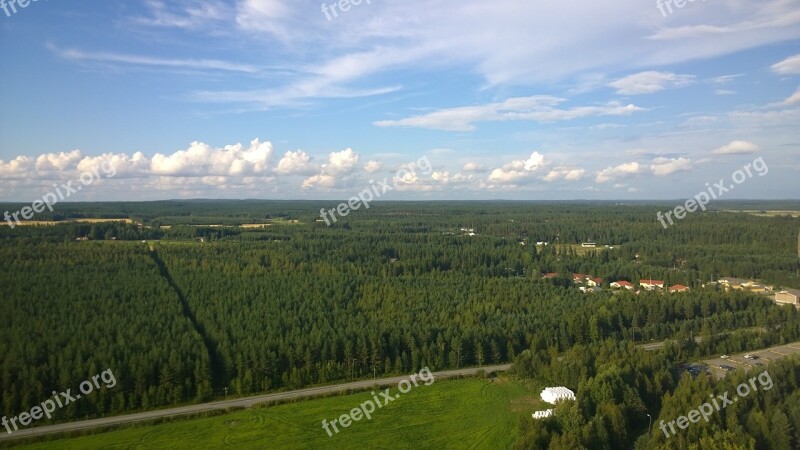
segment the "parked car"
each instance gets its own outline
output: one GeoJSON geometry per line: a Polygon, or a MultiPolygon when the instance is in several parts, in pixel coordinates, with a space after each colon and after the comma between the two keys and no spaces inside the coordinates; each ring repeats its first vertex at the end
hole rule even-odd
{"type": "Polygon", "coordinates": [[[749,354],[744,356],[744,358],[751,360],[755,360],[759,359],[759,356],[755,355],[752,355],[749,354]]]}
{"type": "Polygon", "coordinates": [[[728,359],[731,357],[728,355],[721,355],[721,358],[724,359],[728,359]]]}

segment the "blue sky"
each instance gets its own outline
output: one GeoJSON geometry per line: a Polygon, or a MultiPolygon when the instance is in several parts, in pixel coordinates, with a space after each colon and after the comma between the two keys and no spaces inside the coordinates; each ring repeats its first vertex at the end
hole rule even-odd
{"type": "Polygon", "coordinates": [[[383,199],[687,199],[761,156],[770,172],[749,179],[727,198],[800,198],[800,0],[712,0],[681,3],[654,0],[568,1],[371,0],[348,5],[301,0],[173,1],[31,1],[26,7],[5,0],[0,19],[0,201],[29,201],[105,162],[115,166],[115,175],[94,184],[69,200],[146,200],[184,198],[344,199],[356,194],[377,179],[393,179],[402,166],[425,156],[433,169],[403,177],[383,199]]]}

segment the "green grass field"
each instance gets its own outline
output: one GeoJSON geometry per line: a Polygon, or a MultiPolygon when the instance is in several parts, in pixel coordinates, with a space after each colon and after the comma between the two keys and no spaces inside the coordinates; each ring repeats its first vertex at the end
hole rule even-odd
{"type": "MultiPolygon", "coordinates": [[[[436,382],[430,386],[420,385],[374,413],[372,420],[360,419],[330,438],[320,425],[323,419],[331,421],[372,397],[369,392],[254,409],[213,417],[125,429],[96,435],[38,443],[17,448],[42,449],[148,449],[159,448],[200,450],[220,448],[267,449],[478,449],[508,449],[515,440],[520,417],[529,417],[534,410],[545,409],[538,397],[538,391],[514,381],[503,378],[496,380],[468,379],[436,382]]],[[[396,387],[391,390],[392,395],[397,393],[396,387]]]]}

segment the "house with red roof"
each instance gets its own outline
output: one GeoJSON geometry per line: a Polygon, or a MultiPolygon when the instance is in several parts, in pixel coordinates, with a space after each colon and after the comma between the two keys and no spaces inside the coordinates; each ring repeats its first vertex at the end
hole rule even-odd
{"type": "Polygon", "coordinates": [[[582,283],[588,280],[592,280],[592,276],[587,274],[573,273],[573,282],[578,283],[582,283]]]}
{"type": "Polygon", "coordinates": [[[690,288],[686,286],[678,284],[675,285],[670,287],[669,290],[670,293],[679,292],[687,292],[691,289],[690,288]]]}
{"type": "Polygon", "coordinates": [[[603,280],[603,279],[598,277],[598,278],[589,279],[588,278],[586,282],[588,286],[593,287],[599,286],[602,284],[603,280]]]}
{"type": "Polygon", "coordinates": [[[647,290],[664,289],[664,281],[662,280],[644,279],[639,281],[640,286],[647,290]]]}
{"type": "Polygon", "coordinates": [[[613,288],[624,288],[630,290],[632,290],[636,287],[631,283],[630,282],[623,280],[619,280],[621,281],[613,282],[609,285],[613,288]]]}

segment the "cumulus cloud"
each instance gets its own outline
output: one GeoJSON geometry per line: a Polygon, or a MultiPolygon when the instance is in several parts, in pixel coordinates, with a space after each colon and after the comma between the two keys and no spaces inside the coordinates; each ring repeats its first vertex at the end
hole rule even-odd
{"type": "Polygon", "coordinates": [[[712,154],[717,155],[725,155],[748,154],[759,152],[759,147],[755,144],[751,142],[740,140],[735,140],[712,151],[712,154]]]}
{"type": "Polygon", "coordinates": [[[332,152],[329,157],[329,162],[324,169],[327,173],[334,175],[345,174],[351,173],[358,164],[359,156],[351,147],[340,152],[332,152]]]}
{"type": "Polygon", "coordinates": [[[485,168],[481,165],[475,162],[468,162],[463,166],[463,170],[469,172],[481,172],[485,170],[485,168]]]}
{"type": "Polygon", "coordinates": [[[115,154],[111,153],[107,153],[96,157],[84,157],[78,164],[76,169],[80,172],[91,172],[104,173],[103,171],[110,167],[114,169],[114,178],[133,178],[146,176],[150,173],[151,161],[141,152],[136,152],[132,156],[122,153],[115,154]]]}
{"type": "Polygon", "coordinates": [[[382,165],[379,161],[371,160],[364,165],[363,169],[368,173],[373,173],[377,172],[381,170],[383,166],[382,165]]]}
{"type": "Polygon", "coordinates": [[[780,62],[775,64],[771,67],[774,72],[778,74],[785,75],[795,75],[800,74],[800,54],[796,54],[798,55],[791,56],[780,62]]]}
{"type": "Polygon", "coordinates": [[[686,158],[671,158],[659,157],[654,160],[650,167],[652,173],[657,176],[666,176],[681,171],[688,171],[692,169],[692,165],[690,160],[686,158]]]}
{"type": "Polygon", "coordinates": [[[550,96],[531,96],[510,98],[501,102],[495,102],[481,105],[440,109],[426,114],[414,116],[398,120],[388,120],[373,122],[376,127],[402,127],[434,129],[448,131],[472,131],[476,129],[476,123],[491,121],[523,121],[546,122],[562,121],[594,116],[619,116],[628,115],[644,110],[632,104],[624,105],[618,102],[610,102],[601,106],[581,106],[569,108],[561,108],[557,106],[567,101],[566,99],[550,96]]]}
{"type": "Polygon", "coordinates": [[[240,144],[230,145],[223,148],[215,148],[200,142],[193,142],[188,149],[178,151],[170,155],[166,155],[158,153],[152,157],[151,172],[156,175],[175,176],[206,176],[210,175],[227,176],[257,175],[265,173],[270,158],[273,152],[272,144],[268,142],[261,143],[258,139],[254,139],[247,148],[240,144]]]}
{"type": "Polygon", "coordinates": [[[32,158],[27,156],[21,155],[7,162],[0,160],[0,176],[4,179],[23,179],[29,176],[33,176],[33,172],[35,165],[35,160],[32,158]]]}
{"type": "Polygon", "coordinates": [[[309,175],[317,169],[311,164],[311,157],[305,152],[301,150],[286,152],[277,165],[275,169],[275,173],[283,175],[295,175],[299,174],[304,175],[309,175]]]}
{"type": "Polygon", "coordinates": [[[302,186],[305,189],[309,189],[319,187],[332,188],[336,186],[336,178],[330,175],[321,174],[317,174],[303,181],[302,186]]]}
{"type": "Polygon", "coordinates": [[[452,175],[447,171],[436,171],[431,174],[431,178],[433,181],[442,185],[448,185],[463,184],[473,182],[477,180],[476,176],[473,174],[463,175],[465,174],[457,173],[452,175]]]}
{"type": "Polygon", "coordinates": [[[587,170],[582,169],[557,168],[550,171],[544,178],[544,180],[549,182],[553,182],[561,180],[568,181],[579,181],[583,179],[587,170]]]}
{"type": "Polygon", "coordinates": [[[307,179],[303,183],[303,188],[325,187],[330,188],[336,186],[337,182],[337,177],[347,176],[351,174],[356,170],[359,159],[359,154],[350,148],[337,152],[329,153],[328,162],[322,165],[321,170],[315,175],[307,179]]]}
{"type": "Polygon", "coordinates": [[[37,157],[35,166],[37,170],[57,170],[62,171],[75,165],[82,157],[81,151],[76,149],[70,152],[50,153],[44,154],[37,157]]]}
{"type": "Polygon", "coordinates": [[[651,94],[672,87],[682,87],[691,84],[694,80],[694,76],[688,75],[682,75],[666,72],[650,71],[646,71],[627,76],[619,79],[608,85],[616,89],[618,94],[625,95],[630,95],[651,94]]]}
{"type": "Polygon", "coordinates": [[[516,160],[500,168],[494,169],[489,176],[489,181],[504,184],[513,184],[524,180],[530,178],[547,165],[544,155],[534,151],[527,160],[516,160]]]}
{"type": "Polygon", "coordinates": [[[643,167],[637,162],[632,162],[628,163],[624,163],[613,167],[609,167],[598,172],[596,178],[596,183],[605,183],[614,181],[620,178],[625,178],[642,173],[643,167]]]}

